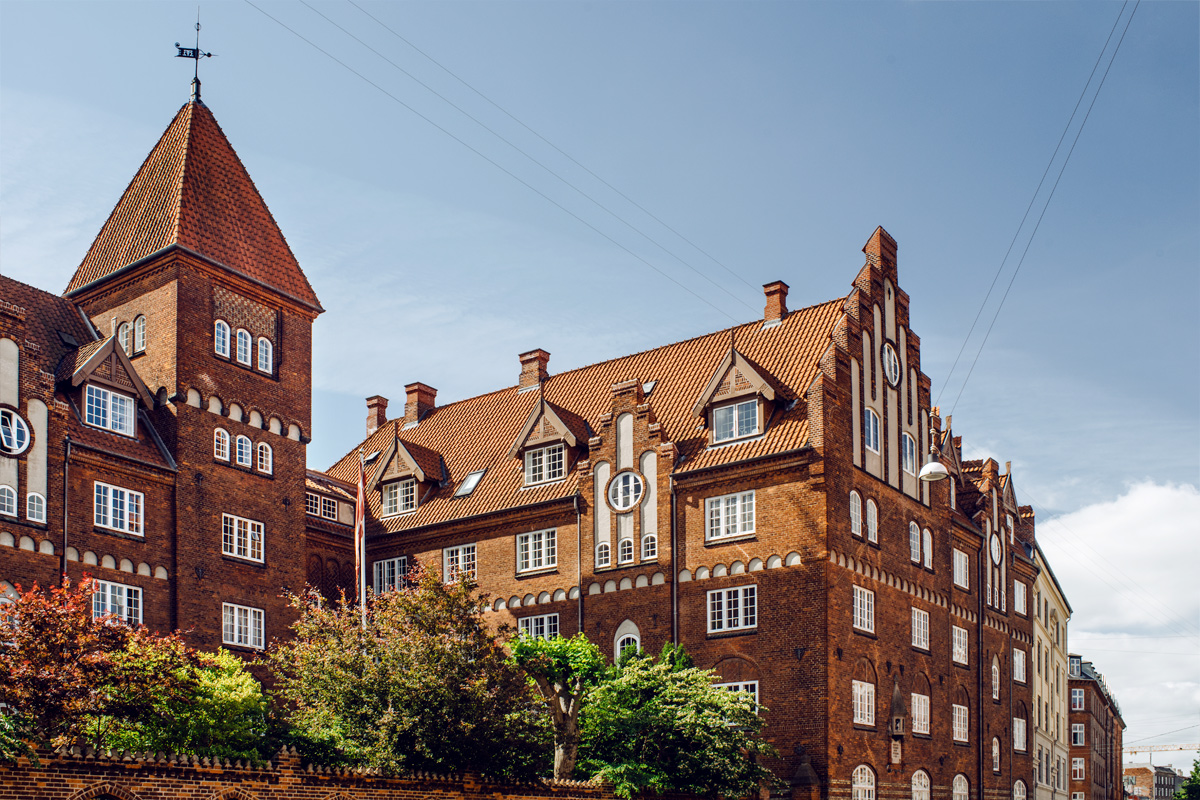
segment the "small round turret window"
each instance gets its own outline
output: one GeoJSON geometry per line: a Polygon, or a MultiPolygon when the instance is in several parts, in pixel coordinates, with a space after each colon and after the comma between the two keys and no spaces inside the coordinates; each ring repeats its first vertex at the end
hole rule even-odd
{"type": "Polygon", "coordinates": [[[898,384],[900,379],[900,365],[898,357],[891,343],[886,343],[882,350],[882,365],[885,376],[889,383],[894,386],[898,384]]]}
{"type": "Polygon", "coordinates": [[[642,478],[632,471],[626,471],[617,475],[610,484],[608,494],[609,503],[616,511],[626,511],[637,505],[642,497],[644,486],[642,478]]]}
{"type": "Polygon", "coordinates": [[[0,451],[7,455],[17,455],[25,451],[29,443],[29,432],[26,423],[16,412],[9,409],[0,409],[0,451]]]}

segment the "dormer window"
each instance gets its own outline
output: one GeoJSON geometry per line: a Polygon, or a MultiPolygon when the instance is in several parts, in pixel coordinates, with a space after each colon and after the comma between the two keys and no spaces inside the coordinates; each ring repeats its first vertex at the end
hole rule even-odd
{"type": "Polygon", "coordinates": [[[525,485],[539,484],[562,479],[565,474],[565,447],[561,442],[547,446],[526,450],[524,458],[525,466],[525,485]]]}
{"type": "Polygon", "coordinates": [[[382,516],[393,516],[416,510],[416,480],[412,478],[385,484],[382,488],[382,516]]]}
{"type": "Polygon", "coordinates": [[[338,516],[338,503],[334,498],[322,497],[320,499],[321,505],[320,516],[327,519],[336,521],[338,516]]]}
{"type": "Polygon", "coordinates": [[[714,443],[755,435],[759,432],[758,417],[758,402],[756,398],[714,408],[712,412],[712,427],[714,443]]]}
{"type": "Polygon", "coordinates": [[[229,357],[230,351],[230,328],[228,324],[221,320],[217,320],[214,325],[214,351],[218,356],[229,357]]]}
{"type": "Polygon", "coordinates": [[[251,363],[251,348],[252,344],[250,332],[243,329],[239,329],[236,334],[236,357],[238,362],[248,367],[251,363]]]}
{"type": "Polygon", "coordinates": [[[134,402],[133,398],[90,384],[86,387],[85,422],[89,425],[129,436],[134,436],[134,402]]]}

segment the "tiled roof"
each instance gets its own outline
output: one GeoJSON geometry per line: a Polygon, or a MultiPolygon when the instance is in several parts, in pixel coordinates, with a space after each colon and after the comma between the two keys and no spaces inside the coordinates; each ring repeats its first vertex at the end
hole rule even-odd
{"type": "MultiPolygon", "coordinates": [[[[93,333],[83,319],[77,306],[70,301],[7,277],[0,275],[0,298],[25,310],[25,339],[34,344],[33,351],[42,370],[55,374],[59,364],[66,355],[73,355],[79,348],[93,346],[93,333]],[[65,343],[59,331],[74,339],[75,344],[65,343]]],[[[23,352],[29,355],[30,349],[22,347],[23,352]]]]}
{"type": "Polygon", "coordinates": [[[108,340],[101,340],[87,343],[80,347],[67,353],[59,362],[54,374],[57,381],[69,381],[81,367],[99,350],[104,347],[108,340]]]}
{"type": "Polygon", "coordinates": [[[319,302],[271,214],[247,172],[209,109],[202,102],[192,101],[182,107],[130,183],[98,235],[67,288],[67,294],[171,245],[179,245],[279,291],[319,310],[319,302]]]}
{"type": "MultiPolygon", "coordinates": [[[[402,429],[402,422],[389,421],[330,469],[331,477],[350,482],[357,480],[357,454],[386,450],[393,436],[440,453],[449,474],[449,482],[422,499],[415,512],[382,520],[386,530],[397,531],[569,497],[577,490],[577,471],[573,468],[564,481],[525,488],[521,461],[509,456],[509,450],[539,399],[538,391],[518,392],[515,386],[432,409],[416,428],[402,429]],[[487,473],[469,497],[453,498],[454,491],[470,472],[487,468],[487,473]]],[[[780,406],[761,438],[709,448],[706,433],[691,408],[731,346],[729,329],[700,337],[550,376],[543,384],[544,397],[557,408],[581,418],[598,431],[602,415],[611,411],[612,385],[624,381],[657,382],[647,399],[662,429],[664,440],[676,443],[681,459],[678,470],[700,469],[796,449],[808,444],[807,414],[802,405],[780,406]]],[[[831,341],[831,334],[842,313],[843,299],[791,312],[782,324],[763,330],[761,320],[738,326],[734,331],[737,348],[787,389],[787,396],[802,397],[818,370],[820,357],[831,341]]],[[[374,517],[378,518],[378,491],[368,497],[374,517]]],[[[381,457],[368,466],[368,481],[381,466],[381,457]]]]}

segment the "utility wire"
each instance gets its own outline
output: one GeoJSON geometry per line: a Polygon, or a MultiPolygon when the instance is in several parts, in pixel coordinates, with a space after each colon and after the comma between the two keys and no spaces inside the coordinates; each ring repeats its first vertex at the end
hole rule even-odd
{"type": "Polygon", "coordinates": [[[1161,737],[1200,727],[1200,724],[1189,726],[1175,730],[1157,734],[1128,742],[1123,742],[1123,748],[1128,746],[1130,744],[1134,744],[1138,742],[1142,742],[1161,737]]]}
{"type": "Polygon", "coordinates": [[[249,0],[243,0],[247,4],[383,94],[495,167],[608,241],[711,308],[732,321],[736,325],[742,322],[674,278],[652,263],[529,183],[453,133],[396,96],[320,46],[249,0]]]}
{"type": "Polygon", "coordinates": [[[730,275],[739,280],[747,286],[757,291],[756,287],[687,237],[556,145],[548,139],[491,99],[378,18],[371,14],[354,0],[346,1],[374,21],[482,99],[494,107],[608,188],[723,269],[730,275]]]}
{"type": "Polygon", "coordinates": [[[1141,1],[1137,0],[1119,39],[1078,130],[1032,231],[1006,289],[994,314],[965,379],[951,408],[952,414],[967,385],[980,356],[1027,255],[1033,241],[1067,166],[1105,81],[1141,1]]]}

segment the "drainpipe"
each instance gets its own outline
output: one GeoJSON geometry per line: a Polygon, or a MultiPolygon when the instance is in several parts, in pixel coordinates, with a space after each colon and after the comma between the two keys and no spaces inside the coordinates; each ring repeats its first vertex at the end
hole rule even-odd
{"type": "Polygon", "coordinates": [[[676,486],[674,476],[670,476],[670,519],[669,524],[671,555],[671,586],[672,642],[677,648],[679,644],[678,617],[678,580],[679,570],[677,564],[676,535],[676,486]]]}
{"type": "Polygon", "coordinates": [[[582,584],[582,544],[580,495],[577,491],[573,498],[573,504],[576,515],[577,545],[577,632],[582,633],[584,629],[584,594],[582,584]]]}
{"type": "Polygon", "coordinates": [[[977,787],[977,799],[983,800],[984,796],[984,723],[982,711],[984,707],[983,654],[983,633],[985,614],[985,601],[983,592],[985,584],[985,569],[989,568],[985,561],[987,554],[987,544],[985,539],[982,547],[977,551],[977,582],[975,592],[977,596],[977,637],[976,648],[977,654],[976,663],[977,685],[977,787]]]}
{"type": "Polygon", "coordinates": [[[63,521],[62,546],[60,560],[60,582],[67,577],[68,522],[69,518],[68,490],[69,482],[69,465],[72,449],[72,440],[68,434],[64,440],[64,446],[65,456],[63,464],[63,521]]]}

